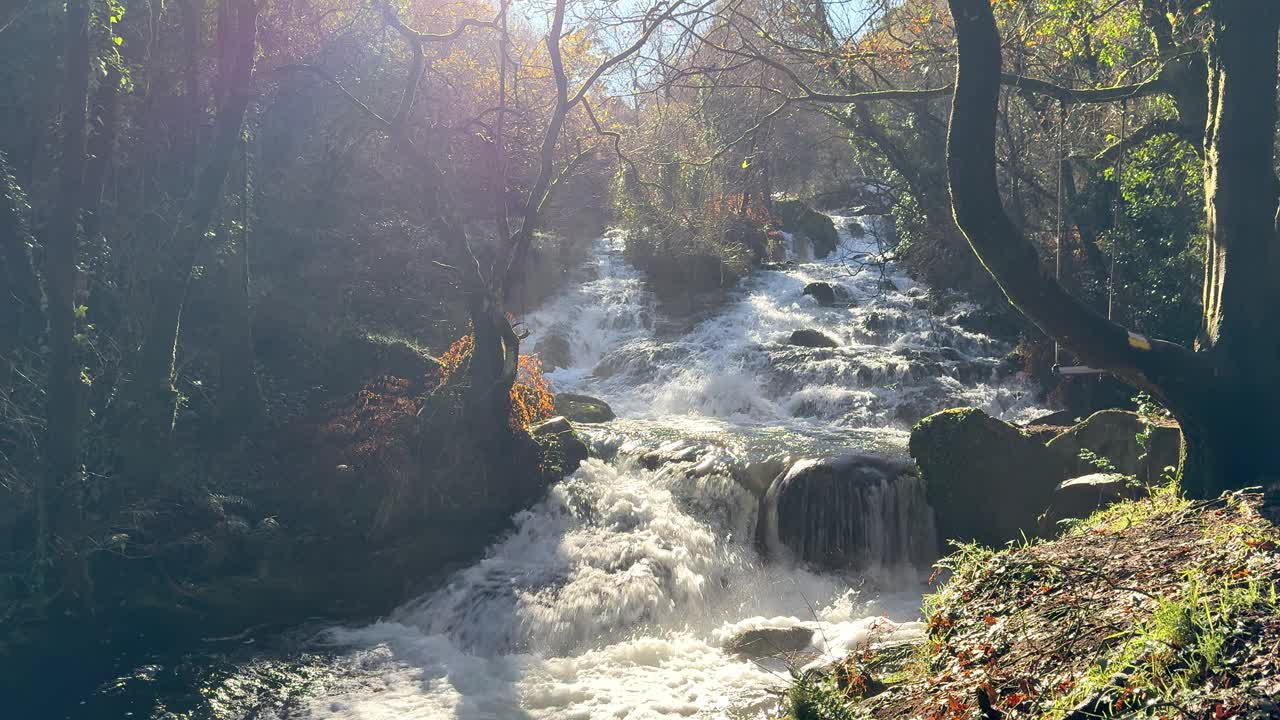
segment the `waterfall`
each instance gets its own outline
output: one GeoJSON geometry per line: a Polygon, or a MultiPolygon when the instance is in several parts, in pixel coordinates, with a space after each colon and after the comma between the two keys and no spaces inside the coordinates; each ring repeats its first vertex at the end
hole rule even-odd
{"type": "MultiPolygon", "coordinates": [[[[880,640],[920,638],[919,607],[923,576],[938,547],[922,484],[904,460],[909,424],[938,408],[969,404],[1013,420],[1035,411],[1032,394],[1000,360],[1008,345],[952,321],[969,307],[952,307],[937,315],[929,291],[890,269],[880,272],[875,219],[866,235],[853,239],[836,217],[842,244],[823,261],[802,261],[757,271],[731,292],[723,305],[695,319],[668,317],[623,255],[624,235],[613,231],[596,242],[587,275],[524,320],[532,334],[523,346],[557,354],[549,377],[557,391],[582,393],[607,399],[619,416],[608,424],[581,428],[596,455],[514,520],[514,529],[478,562],[455,573],[447,583],[369,626],[329,628],[321,635],[330,680],[290,702],[288,717],[375,720],[386,718],[759,718],[772,709],[789,662],[820,662],[880,640]],[[815,280],[841,284],[849,302],[823,308],[801,290],[815,280]],[[794,347],[787,340],[797,329],[815,329],[836,340],[838,347],[794,347]],[[791,656],[741,657],[738,648],[781,637],[791,656]]],[[[217,695],[244,695],[234,673],[217,695]]]]}

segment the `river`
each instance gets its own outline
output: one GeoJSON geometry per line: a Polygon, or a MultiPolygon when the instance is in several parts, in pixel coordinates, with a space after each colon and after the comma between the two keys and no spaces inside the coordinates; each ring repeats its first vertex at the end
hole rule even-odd
{"type": "MultiPolygon", "coordinates": [[[[974,405],[1010,420],[1034,413],[1034,392],[1000,366],[1006,343],[962,327],[957,319],[974,308],[935,302],[908,278],[874,263],[880,251],[873,232],[853,237],[838,216],[842,244],[827,260],[794,262],[754,273],[724,298],[689,317],[671,318],[622,256],[622,237],[613,232],[596,241],[586,275],[527,319],[529,348],[554,335],[568,342],[567,366],[548,373],[555,388],[607,399],[620,417],[612,422],[582,427],[597,456],[550,490],[545,500],[516,517],[514,530],[445,586],[364,627],[306,627],[268,649],[241,642],[214,670],[202,668],[183,703],[169,703],[154,689],[150,706],[130,705],[133,716],[382,719],[764,718],[776,708],[775,691],[786,684],[788,664],[815,662],[870,641],[918,637],[925,569],[885,560],[920,554],[897,546],[936,547],[930,510],[919,501],[919,484],[891,489],[903,530],[866,548],[867,563],[856,572],[814,572],[782,553],[763,558],[757,528],[764,486],[792,461],[857,451],[904,457],[910,424],[927,412],[956,405],[974,405]],[[730,650],[734,639],[759,628],[801,628],[808,647],[790,655],[746,657],[730,650]],[[827,280],[848,290],[847,303],[825,308],[801,292],[807,283],[827,280]],[[792,330],[818,329],[838,342],[836,348],[802,348],[786,343],[792,330]]],[[[167,668],[135,668],[103,692],[136,697],[139,686],[164,687],[167,668]]],[[[876,526],[881,518],[853,518],[876,526]]]]}

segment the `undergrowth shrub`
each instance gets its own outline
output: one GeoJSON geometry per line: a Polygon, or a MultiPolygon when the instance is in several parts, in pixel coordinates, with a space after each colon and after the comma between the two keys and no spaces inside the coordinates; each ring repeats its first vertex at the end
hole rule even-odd
{"type": "MultiPolygon", "coordinates": [[[[509,424],[513,430],[527,430],[531,425],[551,417],[554,412],[554,399],[543,371],[540,359],[531,355],[521,355],[518,359],[516,380],[510,391],[510,403],[511,409],[509,424]]],[[[435,385],[436,392],[451,385],[457,386],[466,375],[474,349],[474,334],[469,333],[458,338],[439,359],[440,367],[435,385]]]]}

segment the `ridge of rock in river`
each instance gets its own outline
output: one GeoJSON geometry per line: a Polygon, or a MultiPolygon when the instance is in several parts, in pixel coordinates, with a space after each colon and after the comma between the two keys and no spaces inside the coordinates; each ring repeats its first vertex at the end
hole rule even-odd
{"type": "Polygon", "coordinates": [[[760,530],[764,544],[774,556],[789,551],[798,559],[825,569],[868,569],[901,566],[926,567],[936,557],[937,539],[932,510],[925,499],[924,486],[909,462],[865,454],[851,454],[843,456],[797,461],[771,484],[762,506],[760,530]]]}

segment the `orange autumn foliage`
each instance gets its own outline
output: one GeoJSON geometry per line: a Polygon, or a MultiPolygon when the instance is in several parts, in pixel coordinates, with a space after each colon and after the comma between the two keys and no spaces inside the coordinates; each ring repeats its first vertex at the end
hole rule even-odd
{"type": "Polygon", "coordinates": [[[745,217],[760,225],[776,225],[780,220],[769,212],[767,199],[758,193],[750,195],[740,192],[715,194],[707,203],[707,209],[709,213],[739,215],[746,209],[745,217]]]}
{"type": "MultiPolygon", "coordinates": [[[[541,361],[534,356],[520,355],[518,359],[516,380],[510,391],[510,426],[514,429],[527,429],[530,425],[550,417],[554,411],[554,399],[542,369],[541,361]]],[[[466,371],[474,349],[474,334],[467,334],[457,339],[439,359],[441,369],[437,388],[445,386],[456,376],[466,371]]]]}

